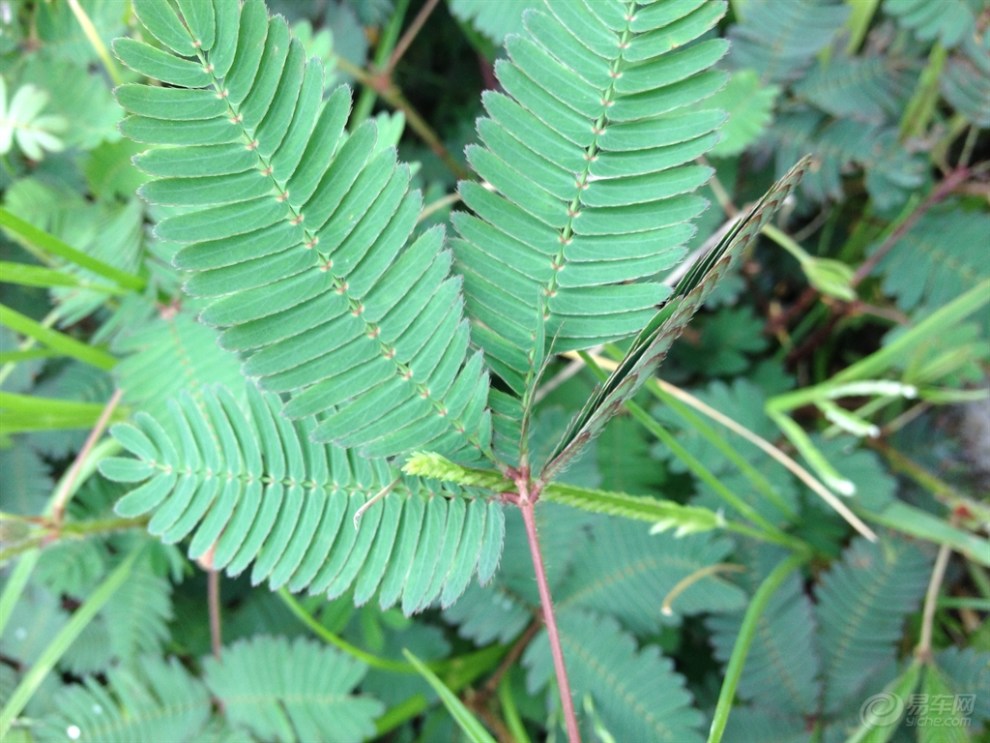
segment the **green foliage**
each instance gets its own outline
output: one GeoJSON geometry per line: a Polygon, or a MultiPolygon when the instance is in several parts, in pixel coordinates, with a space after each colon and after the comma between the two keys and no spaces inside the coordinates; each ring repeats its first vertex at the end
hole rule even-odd
{"type": "Polygon", "coordinates": [[[771,123],[773,107],[781,88],[771,85],[763,85],[754,70],[744,69],[733,73],[725,87],[706,100],[705,105],[725,110],[728,115],[728,119],[722,129],[720,139],[711,151],[711,156],[726,157],[739,154],[758,138],[771,123]]]}
{"type": "Polygon", "coordinates": [[[526,10],[540,6],[536,1],[521,0],[508,5],[488,2],[484,0],[448,0],[450,12],[459,20],[470,23],[474,28],[496,44],[501,45],[509,33],[518,33],[523,30],[523,18],[526,10]]]}
{"type": "Polygon", "coordinates": [[[638,634],[647,634],[662,621],[679,621],[665,618],[660,605],[678,582],[688,578],[697,579],[673,601],[673,615],[678,618],[709,612],[731,611],[742,604],[743,596],[738,588],[719,574],[705,575],[698,571],[722,561],[729,553],[730,545],[726,540],[712,538],[709,533],[678,537],[670,533],[652,534],[640,524],[611,520],[596,526],[588,545],[576,553],[567,578],[557,590],[557,604],[562,611],[589,610],[613,616],[638,634]]]}
{"type": "Polygon", "coordinates": [[[250,641],[237,643],[225,649],[221,660],[208,659],[204,662],[205,682],[210,691],[222,704],[231,726],[260,740],[291,741],[325,740],[342,743],[369,738],[374,731],[373,720],[383,709],[379,701],[352,693],[368,670],[362,664],[331,649],[319,646],[311,640],[299,639],[290,644],[286,639],[260,636],[250,641]]]}
{"type": "MultiPolygon", "coordinates": [[[[663,657],[656,646],[639,649],[631,635],[624,633],[616,621],[579,611],[562,614],[560,621],[562,645],[570,661],[574,693],[580,699],[587,695],[592,697],[602,725],[615,740],[642,740],[693,743],[701,740],[701,715],[691,707],[691,697],[669,659],[663,657]],[[603,648],[597,638],[610,637],[608,646],[603,648]]],[[[532,694],[548,684],[552,676],[549,646],[543,634],[529,646],[523,660],[528,669],[527,686],[532,694]]]]}
{"type": "Polygon", "coordinates": [[[105,686],[90,676],[83,684],[65,688],[56,698],[57,710],[43,719],[38,727],[38,741],[63,741],[67,739],[93,742],[116,741],[153,740],[165,735],[176,740],[195,739],[201,733],[211,712],[211,700],[204,684],[191,675],[177,660],[165,661],[154,658],[147,658],[132,668],[110,668],[105,686]]]}
{"type": "Polygon", "coordinates": [[[893,659],[893,647],[902,634],[904,617],[917,607],[926,587],[930,568],[930,559],[912,545],[895,542],[872,545],[858,539],[823,580],[817,594],[822,646],[830,649],[823,661],[824,683],[823,712],[835,713],[845,705],[858,702],[870,677],[883,671],[884,663],[893,659]]]}
{"type": "Polygon", "coordinates": [[[143,186],[143,197],[155,203],[189,208],[158,223],[159,238],[184,244],[174,262],[191,273],[186,292],[214,299],[202,314],[203,321],[222,329],[221,344],[245,358],[245,372],[269,390],[294,394],[284,413],[293,417],[322,416],[312,435],[374,455],[399,454],[416,445],[454,454],[468,447],[474,456],[488,452],[488,426],[484,406],[488,384],[479,355],[468,356],[468,328],[462,317],[457,281],[448,278],[449,254],[439,250],[442,234],[436,230],[410,241],[422,200],[409,190],[409,168],[396,163],[394,149],[375,150],[376,126],[368,123],[344,139],[350,93],[341,87],[324,102],[321,65],[307,62],[300,42],[291,39],[284,18],[269,19],[261,1],[243,7],[221,2],[181,21],[169,5],[138,2],[136,10],[153,35],[171,51],[154,53],[136,42],[117,44],[117,52],[133,70],[184,88],[125,85],[116,90],[118,101],[131,114],[121,125],[126,136],[147,144],[179,146],[149,150],[137,164],[156,179],[143,186]]]}
{"type": "Polygon", "coordinates": [[[912,30],[919,39],[931,41],[936,39],[947,47],[953,47],[960,43],[974,28],[976,21],[975,14],[979,12],[980,3],[973,0],[946,0],[938,4],[929,3],[922,0],[885,0],[884,9],[887,13],[896,18],[899,24],[912,30]]]}
{"type": "Polygon", "coordinates": [[[599,434],[604,426],[652,375],[663,360],[674,341],[708,297],[715,283],[730,267],[738,252],[748,246],[793,190],[810,164],[810,160],[802,160],[774,185],[746,215],[736,222],[719,243],[679,281],[668,298],[636,337],[625,357],[605,382],[598,387],[575,417],[551,454],[541,477],[548,478],[564,466],[593,438],[599,434]]]}
{"type": "MultiPolygon", "coordinates": [[[[126,391],[125,401],[154,417],[164,418],[170,400],[176,399],[184,391],[201,401],[207,387],[219,385],[233,392],[237,399],[244,400],[244,385],[236,357],[218,346],[216,332],[196,322],[189,312],[165,308],[122,330],[114,344],[114,350],[126,357],[113,370],[120,387],[126,391]]],[[[131,311],[132,318],[138,312],[131,311]]]]}
{"type": "Polygon", "coordinates": [[[985,239],[990,229],[990,217],[986,212],[966,209],[957,201],[950,201],[927,213],[901,241],[896,252],[891,252],[881,258],[877,268],[884,274],[883,285],[885,292],[896,298],[900,309],[910,312],[941,306],[973,287],[990,275],[990,267],[985,259],[985,239]]]}
{"type": "Polygon", "coordinates": [[[416,741],[473,739],[561,740],[565,723],[524,514],[533,516],[584,740],[755,741],[982,740],[989,721],[988,686],[987,522],[974,427],[944,404],[984,399],[989,357],[985,247],[990,32],[979,0],[663,0],[450,0],[443,4],[397,0],[79,0],[6,4],[0,35],[0,324],[0,643],[0,736],[5,740],[416,741]],[[908,708],[915,693],[962,704],[908,708]],[[895,715],[880,721],[872,701],[893,695],[895,715]]]}
{"type": "Polygon", "coordinates": [[[984,104],[990,94],[990,29],[985,29],[981,34],[967,35],[958,49],[949,57],[944,74],[940,79],[940,89],[946,100],[956,108],[972,123],[983,128],[990,128],[990,112],[984,104]]]}
{"type": "Polygon", "coordinates": [[[728,62],[736,69],[754,69],[765,83],[779,83],[791,81],[800,78],[820,52],[829,46],[844,24],[849,14],[848,5],[829,1],[795,0],[783,4],[769,0],[747,0],[743,14],[728,34],[733,48],[728,62]]]}
{"type": "Polygon", "coordinates": [[[828,65],[817,66],[799,83],[794,86],[794,92],[814,106],[835,117],[870,122],[881,123],[896,115],[906,102],[914,83],[910,61],[901,57],[879,56],[850,57],[840,56],[831,60],[828,65]]]}
{"type": "Polygon", "coordinates": [[[773,129],[764,140],[776,153],[778,171],[788,167],[792,154],[813,151],[821,158],[818,170],[803,180],[802,190],[815,201],[841,198],[843,193],[843,172],[850,167],[860,167],[866,170],[866,186],[879,208],[886,210],[901,205],[911,192],[923,182],[923,164],[920,158],[914,156],[899,143],[892,129],[848,119],[831,120],[809,108],[779,116],[773,129]]]}
{"type": "Polygon", "coordinates": [[[607,1],[589,7],[579,3],[558,3],[548,12],[534,11],[525,15],[526,36],[510,36],[506,46],[510,59],[497,62],[494,69],[506,93],[487,93],[483,99],[488,116],[477,123],[483,145],[467,148],[467,160],[490,187],[463,181],[460,196],[475,215],[459,211],[452,219],[462,239],[453,242],[457,271],[463,275],[468,310],[479,322],[473,336],[498,374],[517,392],[522,392],[528,368],[541,364],[546,351],[531,329],[538,315],[557,351],[584,347],[639,331],[671,291],[651,277],[670,268],[683,254],[680,245],[693,233],[689,221],[703,210],[706,202],[691,193],[707,180],[711,171],[690,162],[711,148],[724,115],[717,110],[683,110],[715,92],[724,77],[707,69],[725,53],[725,42],[715,39],[689,44],[719,21],[721,3],[640,9],[631,23],[623,21],[623,3],[607,1]]]}
{"type": "Polygon", "coordinates": [[[500,506],[455,491],[429,490],[414,479],[399,480],[384,460],[364,460],[338,447],[311,442],[312,424],[307,420],[293,422],[278,415],[278,398],[249,389],[244,409],[224,387],[214,393],[184,394],[169,405],[171,419],[164,423],[143,412],[113,430],[115,437],[137,457],[106,459],[100,466],[106,476],[117,481],[143,484],[129,492],[116,506],[117,513],[126,518],[151,514],[148,531],[170,544],[192,535],[188,553],[193,560],[209,556],[211,566],[237,576],[252,563],[251,580],[254,585],[267,579],[270,587],[340,596],[353,585],[355,602],[364,603],[377,592],[383,609],[400,600],[406,613],[422,610],[439,598],[445,606],[457,599],[476,570],[483,582],[489,579],[499,558],[503,526],[500,506]]]}
{"type": "MultiPolygon", "coordinates": [[[[750,719],[743,713],[738,733],[731,728],[726,740],[749,740],[746,731],[750,725],[773,725],[780,740],[796,739],[810,717],[820,720],[822,729],[842,728],[849,715],[858,712],[870,689],[882,688],[894,673],[895,646],[903,635],[905,618],[916,608],[926,588],[931,566],[930,558],[907,541],[887,538],[875,545],[858,538],[820,580],[815,590],[815,605],[804,592],[799,576],[792,574],[771,600],[760,620],[739,688],[739,697],[749,702],[750,719]],[[801,657],[802,663],[794,664],[793,657],[801,657]]],[[[742,617],[724,616],[708,620],[717,658],[728,660],[742,617]]]]}

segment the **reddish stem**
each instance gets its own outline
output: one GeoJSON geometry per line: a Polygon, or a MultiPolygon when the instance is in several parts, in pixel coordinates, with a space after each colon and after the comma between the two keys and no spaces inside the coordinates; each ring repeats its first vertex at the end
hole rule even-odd
{"type": "MultiPolygon", "coordinates": [[[[968,167],[961,167],[949,173],[902,223],[895,228],[873,254],[860,265],[852,278],[851,285],[855,288],[868,276],[880,261],[900,240],[930,209],[965,185],[972,172],[968,167]]],[[[793,320],[800,316],[813,304],[819,295],[818,291],[809,285],[789,309],[769,323],[767,330],[772,333],[788,327],[793,320]]],[[[805,353],[804,347],[792,353],[792,357],[799,357],[805,353]]],[[[804,346],[814,348],[821,338],[814,338],[814,343],[808,342],[804,346]]],[[[826,330],[831,333],[831,324],[826,330]]]]}
{"type": "Polygon", "coordinates": [[[220,574],[211,567],[207,572],[208,590],[207,592],[212,655],[218,660],[221,658],[222,642],[220,591],[220,574]]]}
{"type": "Polygon", "coordinates": [[[104,408],[94,427],[90,432],[72,464],[51,506],[52,520],[57,531],[61,526],[68,501],[72,494],[74,485],[80,474],[84,462],[101,437],[109,422],[114,411],[123,396],[123,389],[116,389],[104,408]]]}
{"type": "Polygon", "coordinates": [[[528,482],[522,478],[517,482],[519,489],[519,500],[518,505],[523,517],[539,592],[559,690],[560,698],[564,715],[569,743],[580,743],[580,734],[575,713],[570,685],[565,664],[545,569],[539,544],[534,509],[539,493],[530,495],[528,482]]]}
{"type": "Polygon", "coordinates": [[[425,23],[428,18],[435,8],[439,0],[428,0],[421,9],[410,26],[404,34],[394,49],[383,71],[384,76],[390,77],[395,67],[425,23]]]}

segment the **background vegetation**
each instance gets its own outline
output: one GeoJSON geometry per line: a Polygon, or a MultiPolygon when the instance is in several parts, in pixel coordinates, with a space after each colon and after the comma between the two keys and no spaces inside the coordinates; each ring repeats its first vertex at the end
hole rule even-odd
{"type": "MultiPolygon", "coordinates": [[[[990,719],[990,547],[988,543],[990,303],[990,14],[982,0],[736,0],[710,35],[730,39],[726,86],[710,100],[730,115],[717,145],[705,156],[715,175],[703,191],[710,202],[683,254],[691,255],[805,154],[819,161],[788,205],[708,301],[664,364],[663,371],[565,473],[536,512],[585,738],[606,741],[698,740],[789,741],[978,739],[990,719]],[[863,704],[885,691],[905,701],[976,695],[972,708],[946,705],[870,719],[863,704]],[[818,496],[842,493],[860,532],[818,496]],[[589,489],[651,498],[607,501],[589,489]]],[[[184,293],[179,244],[153,228],[182,209],[161,205],[132,158],[147,147],[123,135],[114,87],[145,80],[113,54],[115,37],[152,40],[124,0],[0,1],[0,258],[0,468],[4,585],[0,600],[0,732],[8,740],[455,740],[467,733],[417,668],[418,657],[498,740],[561,739],[560,712],[522,521],[514,509],[478,499],[451,516],[439,506],[408,506],[436,541],[446,523],[473,530],[470,555],[449,540],[437,572],[373,582],[374,566],[407,565],[414,553],[375,551],[349,527],[357,501],[339,510],[346,547],[332,571],[294,572],[313,536],[290,524],[281,543],[217,556],[219,523],[184,520],[131,496],[150,435],[159,454],[173,431],[217,432],[222,442],[193,464],[175,452],[176,469],[252,462],[242,432],[259,429],[266,463],[276,440],[286,468],[317,481],[323,448],[309,442],[310,423],[285,423],[271,397],[248,390],[237,357],[217,344],[218,332],[196,320],[211,290],[205,272],[184,293]],[[103,437],[109,422],[135,423],[103,437]]],[[[523,0],[268,1],[324,69],[327,95],[345,81],[356,91],[348,131],[374,117],[381,149],[395,144],[423,198],[417,236],[460,210],[457,179],[478,179],[466,157],[505,36],[522,31],[523,0]]],[[[534,398],[533,457],[544,457],[594,388],[596,370],[621,357],[622,344],[552,358],[534,398]]],[[[368,497],[389,475],[344,454],[329,462],[335,486],[368,497]]],[[[286,489],[285,511],[308,502],[286,489]]]]}

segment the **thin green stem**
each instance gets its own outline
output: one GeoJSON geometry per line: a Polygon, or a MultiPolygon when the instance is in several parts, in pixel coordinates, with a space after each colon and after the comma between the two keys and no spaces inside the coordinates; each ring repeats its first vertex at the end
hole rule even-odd
{"type": "Polygon", "coordinates": [[[5,227],[45,253],[59,257],[113,281],[123,287],[138,291],[142,290],[146,283],[144,279],[116,268],[70,246],[58,238],[21,219],[6,209],[0,207],[0,226],[5,227]]]}
{"type": "MultiPolygon", "coordinates": [[[[654,379],[646,381],[646,387],[655,397],[666,405],[719,451],[742,472],[754,487],[758,490],[788,519],[794,518],[795,514],[766,477],[710,426],[673,395],[671,389],[654,379]]],[[[634,418],[669,445],[672,440],[672,448],[679,456],[684,453],[699,466],[698,475],[702,478],[701,469],[708,471],[700,461],[690,455],[684,447],[651,416],[634,402],[627,405],[634,418]]],[[[580,353],[581,357],[600,380],[606,376],[598,360],[585,353],[580,353]]],[[[741,502],[746,510],[739,510],[743,515],[757,523],[753,518],[754,510],[731,493],[731,504],[738,509],[741,502]]],[[[720,494],[724,495],[725,487],[712,485],[720,494]]],[[[710,485],[713,477],[709,471],[710,477],[702,477],[710,485]]]]}
{"type": "Polygon", "coordinates": [[[720,498],[746,518],[769,532],[780,533],[778,528],[721,482],[717,476],[689,451],[668,431],[635,402],[628,402],[627,407],[633,418],[652,434],[693,472],[699,479],[713,489],[720,498]]]}
{"type": "Polygon", "coordinates": [[[212,655],[216,660],[220,660],[222,648],[222,619],[221,615],[220,572],[210,567],[207,571],[207,596],[212,655]]]}
{"type": "MultiPolygon", "coordinates": [[[[792,458],[772,444],[684,391],[668,383],[655,379],[649,379],[645,386],[659,398],[664,393],[690,405],[711,419],[719,423],[756,446],[784,467],[826,502],[863,536],[872,541],[877,539],[876,534],[827,488],[792,458]]],[[[715,436],[710,440],[721,449],[732,462],[740,457],[729,446],[726,452],[727,443],[715,436]]],[[[701,430],[709,427],[686,410],[690,422],[701,430]]],[[[581,351],[581,356],[597,367],[598,361],[581,351]]],[[[745,462],[745,466],[752,467],[749,463],[745,462]]],[[[599,368],[598,375],[603,374],[599,368]]]]}
{"type": "Polygon", "coordinates": [[[5,305],[0,305],[0,323],[21,334],[34,338],[39,342],[60,353],[101,369],[106,370],[112,369],[118,360],[111,354],[75,339],[63,333],[53,330],[5,305]]]}
{"type": "Polygon", "coordinates": [[[907,352],[918,343],[929,337],[936,337],[947,328],[953,327],[970,315],[990,303],[990,279],[984,279],[951,302],[932,313],[916,325],[899,334],[893,341],[874,353],[853,364],[834,375],[828,384],[836,385],[850,381],[873,378],[878,376],[889,369],[901,355],[907,352]]]}
{"type": "Polygon", "coordinates": [[[939,86],[942,70],[948,58],[948,52],[941,42],[936,42],[932,48],[927,64],[922,73],[913,96],[906,106],[900,122],[900,137],[902,141],[923,135],[934,115],[939,96],[939,86]]]}
{"type": "MultiPolygon", "coordinates": [[[[381,34],[372,64],[373,69],[379,70],[383,69],[395,48],[404,19],[409,6],[409,0],[397,0],[388,22],[381,34]]],[[[382,92],[381,88],[388,87],[389,75],[377,75],[373,73],[368,77],[382,81],[377,84],[367,84],[358,78],[364,86],[355,105],[351,120],[353,128],[363,122],[371,113],[376,97],[382,92]]]]}
{"type": "MultiPolygon", "coordinates": [[[[12,360],[5,363],[0,370],[0,387],[7,379],[16,369],[17,360],[12,360]]],[[[59,314],[58,308],[51,311],[44,317],[40,323],[43,328],[50,328],[58,320],[59,314]]],[[[18,351],[27,353],[32,351],[37,343],[37,339],[30,337],[26,337],[22,343],[18,346],[18,351]]],[[[38,353],[44,353],[46,358],[59,355],[50,349],[36,349],[38,353]]]]}
{"type": "Polygon", "coordinates": [[[789,253],[802,265],[812,258],[792,237],[773,225],[767,224],[762,228],[761,233],[772,240],[789,253]]]}
{"type": "MultiPolygon", "coordinates": [[[[655,380],[647,381],[647,389],[721,452],[786,518],[793,519],[796,515],[791,507],[786,503],[768,478],[734,448],[729,442],[697,415],[692,412],[681,397],[674,394],[670,385],[660,383],[655,380]]],[[[705,406],[702,412],[738,433],[741,432],[726,424],[727,417],[720,415],[712,416],[713,410],[705,406]]],[[[699,401],[692,396],[692,404],[696,405],[699,401]]],[[[737,428],[748,431],[743,426],[737,428]]]]}
{"type": "Polygon", "coordinates": [[[974,597],[953,597],[943,596],[938,599],[937,603],[940,608],[951,609],[967,609],[986,613],[990,613],[990,599],[974,597]]]}
{"type": "MultiPolygon", "coordinates": [[[[147,525],[148,517],[130,518],[115,518],[63,523],[59,527],[48,521],[43,521],[37,533],[0,551],[0,565],[19,555],[26,555],[17,565],[24,562],[30,552],[64,539],[81,539],[135,529],[142,529],[147,525]]],[[[5,514],[3,520],[8,518],[5,514]]]]}
{"type": "Polygon", "coordinates": [[[428,709],[430,703],[423,694],[417,694],[390,708],[375,721],[376,734],[382,736],[398,727],[407,721],[416,718],[428,709]]]}
{"type": "Polygon", "coordinates": [[[508,676],[504,676],[497,688],[497,694],[506,725],[515,743],[530,743],[530,739],[512,693],[508,676]]]}
{"type": "MultiPolygon", "coordinates": [[[[492,667],[509,649],[503,645],[491,645],[479,651],[451,659],[445,663],[447,670],[445,681],[450,689],[457,692],[465,688],[492,667]]],[[[390,709],[376,721],[376,731],[381,736],[393,730],[402,724],[417,717],[429,708],[430,702],[422,694],[417,694],[390,709]]],[[[436,669],[439,664],[433,663],[426,666],[436,669]]]]}
{"type": "Polygon", "coordinates": [[[967,563],[967,571],[972,581],[977,589],[984,598],[990,600],[990,577],[985,569],[973,563],[967,563]]]}
{"type": "Polygon", "coordinates": [[[110,53],[88,15],[77,0],[67,0],[70,8],[85,35],[102,63],[114,85],[119,87],[124,81],[110,53]]]}
{"type": "Polygon", "coordinates": [[[798,554],[785,559],[775,567],[759,586],[748,606],[728,663],[716,706],[707,743],[719,743],[724,733],[745,662],[756,632],[759,621],[770,599],[791,572],[796,569],[806,560],[806,556],[798,554]]]}
{"type": "Polygon", "coordinates": [[[363,662],[373,668],[386,671],[408,674],[416,673],[415,667],[408,663],[381,658],[352,645],[332,632],[313,617],[299,601],[284,588],[280,588],[277,593],[281,600],[297,618],[315,634],[326,642],[354,658],[363,662]]]}
{"type": "Polygon", "coordinates": [[[12,616],[14,607],[22,594],[33,570],[40,558],[40,550],[35,548],[18,561],[8,578],[0,596],[0,635],[3,635],[6,626],[12,616]]]}
{"type": "Polygon", "coordinates": [[[874,15],[879,4],[879,0],[847,0],[850,10],[849,18],[846,23],[846,28],[850,31],[845,51],[848,56],[856,54],[865,38],[874,15]]]}
{"type": "Polygon", "coordinates": [[[59,660],[85,628],[126,581],[141,550],[136,550],[126,557],[90,595],[82,605],[74,612],[69,620],[54,637],[24,676],[0,712],[0,739],[4,739],[9,732],[14,721],[59,660]]]}

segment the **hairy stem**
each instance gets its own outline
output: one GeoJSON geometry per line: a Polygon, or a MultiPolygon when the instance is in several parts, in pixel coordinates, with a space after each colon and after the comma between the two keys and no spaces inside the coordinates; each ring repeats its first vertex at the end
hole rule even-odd
{"type": "Polygon", "coordinates": [[[534,511],[535,501],[530,495],[529,486],[525,479],[519,478],[519,501],[518,505],[523,517],[535,573],[556,675],[569,743],[580,743],[580,736],[568,677],[565,664],[545,569],[539,543],[534,511]]]}

